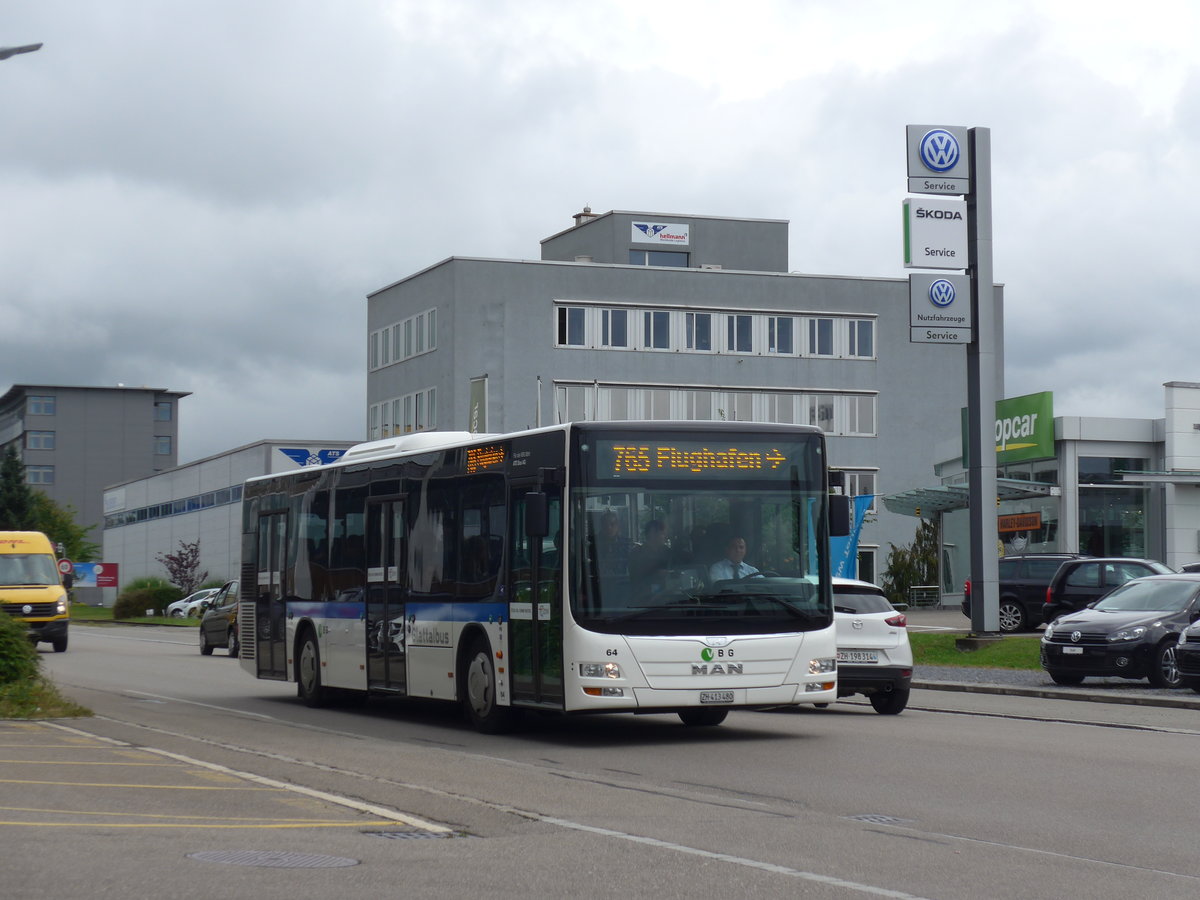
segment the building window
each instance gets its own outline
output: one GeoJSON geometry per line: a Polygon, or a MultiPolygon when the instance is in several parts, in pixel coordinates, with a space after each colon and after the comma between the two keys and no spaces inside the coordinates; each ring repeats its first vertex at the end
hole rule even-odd
{"type": "Polygon", "coordinates": [[[833,347],[833,318],[815,318],[809,320],[809,339],[808,354],[816,356],[832,356],[834,352],[833,347]]]}
{"type": "Polygon", "coordinates": [[[830,394],[818,394],[807,397],[808,405],[808,420],[807,424],[815,426],[824,432],[831,434],[834,430],[834,396],[830,394]]]}
{"type": "Polygon", "coordinates": [[[31,415],[55,415],[55,401],[57,399],[53,396],[34,396],[32,395],[27,398],[27,412],[31,415]]]}
{"type": "Polygon", "coordinates": [[[681,251],[663,251],[629,250],[629,262],[633,265],[644,266],[687,267],[689,254],[681,251]]]}
{"type": "Polygon", "coordinates": [[[686,345],[688,350],[703,351],[708,352],[712,350],[711,326],[712,320],[712,315],[708,313],[686,313],[686,345]]]}
{"type": "Polygon", "coordinates": [[[25,447],[29,450],[55,450],[55,432],[51,431],[31,431],[26,433],[26,438],[25,447]]]}
{"type": "Polygon", "coordinates": [[[375,369],[379,367],[379,351],[380,341],[378,332],[372,332],[369,337],[369,365],[370,369],[375,369]]]}
{"type": "Polygon", "coordinates": [[[160,455],[170,455],[172,452],[172,440],[171,436],[155,436],[155,454],[160,455]]]}
{"type": "Polygon", "coordinates": [[[768,352],[787,355],[792,355],[794,351],[793,336],[793,319],[789,317],[779,317],[773,316],[768,318],[768,352]]]}
{"type": "Polygon", "coordinates": [[[847,412],[844,431],[846,434],[869,435],[875,434],[875,397],[871,395],[851,395],[846,398],[847,412]]]}
{"type": "Polygon", "coordinates": [[[876,471],[850,470],[842,470],[845,477],[847,495],[853,497],[871,495],[873,498],[868,511],[875,512],[877,508],[876,486],[877,476],[876,471]]]}
{"type": "Polygon", "coordinates": [[[55,483],[54,472],[54,466],[35,466],[26,466],[26,482],[31,485],[52,485],[55,483]]]}
{"type": "Polygon", "coordinates": [[[746,353],[753,352],[752,330],[753,326],[753,315],[728,315],[727,320],[727,350],[731,352],[746,353]]]}
{"type": "Polygon", "coordinates": [[[670,349],[670,335],[669,331],[670,317],[669,313],[665,311],[645,311],[643,325],[643,343],[646,348],[659,349],[670,349]]]}
{"type": "Polygon", "coordinates": [[[873,320],[852,320],[848,321],[849,329],[849,339],[848,356],[865,357],[869,358],[874,356],[873,340],[874,324],[873,320]]]}
{"type": "Polygon", "coordinates": [[[157,401],[154,405],[154,417],[156,421],[171,421],[173,416],[173,403],[169,401],[157,401]]]}
{"type": "Polygon", "coordinates": [[[625,348],[629,347],[628,332],[628,321],[629,317],[628,310],[620,309],[606,309],[601,312],[602,337],[601,342],[602,346],[616,348],[625,348]]]}
{"type": "Polygon", "coordinates": [[[581,307],[558,307],[558,332],[557,343],[561,346],[585,346],[585,309],[581,307]]]}

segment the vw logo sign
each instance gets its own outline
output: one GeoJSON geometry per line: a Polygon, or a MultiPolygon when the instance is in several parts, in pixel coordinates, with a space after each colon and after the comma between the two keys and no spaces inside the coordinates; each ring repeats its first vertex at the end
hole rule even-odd
{"type": "Polygon", "coordinates": [[[1071,641],[1077,643],[1082,639],[1082,635],[1080,631],[1073,631],[1070,637],[1071,641]]]}
{"type": "Polygon", "coordinates": [[[950,170],[958,163],[960,155],[959,143],[953,134],[943,129],[934,129],[924,134],[919,147],[920,157],[925,166],[933,172],[945,172],[950,170]]]}
{"type": "Polygon", "coordinates": [[[950,281],[946,279],[938,279],[931,284],[929,288],[928,295],[930,301],[935,307],[944,308],[950,306],[956,298],[956,290],[954,284],[950,281]]]}
{"type": "Polygon", "coordinates": [[[22,615],[30,615],[33,611],[33,606],[27,604],[22,607],[22,615]]]}

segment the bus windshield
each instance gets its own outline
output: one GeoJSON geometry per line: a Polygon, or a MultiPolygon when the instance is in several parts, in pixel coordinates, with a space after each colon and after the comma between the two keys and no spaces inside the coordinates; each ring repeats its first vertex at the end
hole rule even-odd
{"type": "Polygon", "coordinates": [[[577,622],[594,631],[630,634],[763,634],[820,630],[833,622],[827,568],[825,513],[820,435],[799,431],[740,440],[730,434],[664,436],[664,440],[628,442],[619,434],[591,434],[580,446],[570,508],[572,541],[571,610],[577,622]]]}

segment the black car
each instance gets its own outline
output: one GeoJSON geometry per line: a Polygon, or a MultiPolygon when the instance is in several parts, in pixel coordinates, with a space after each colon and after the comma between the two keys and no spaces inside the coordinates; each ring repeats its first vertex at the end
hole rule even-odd
{"type": "Polygon", "coordinates": [[[210,605],[200,622],[199,633],[199,647],[202,655],[211,655],[216,647],[227,648],[231,657],[239,657],[239,641],[237,627],[237,610],[239,598],[239,582],[235,580],[225,583],[211,599],[210,605]]]}
{"type": "Polygon", "coordinates": [[[1115,588],[1133,579],[1160,574],[1173,574],[1171,568],[1156,560],[1120,557],[1094,557],[1067,561],[1061,564],[1046,590],[1042,614],[1044,622],[1049,623],[1059,616],[1079,610],[1106,595],[1115,588]]]}
{"type": "Polygon", "coordinates": [[[1041,664],[1056,684],[1077,685],[1087,676],[1120,677],[1134,679],[1147,678],[1154,687],[1178,687],[1182,682],[1178,661],[1179,634],[1200,617],[1200,574],[1170,574],[1138,578],[1127,582],[1084,609],[1061,616],[1046,626],[1041,642],[1041,664]]]}
{"type": "Polygon", "coordinates": [[[1175,659],[1183,686],[1190,687],[1195,693],[1200,693],[1200,620],[1193,623],[1181,632],[1176,648],[1175,659]]]}
{"type": "MultiPolygon", "coordinates": [[[[1009,633],[1033,630],[1043,622],[1042,613],[1047,587],[1063,562],[1086,557],[1072,553],[1030,553],[1005,556],[998,560],[999,610],[999,627],[1001,632],[1009,633]]],[[[967,580],[964,585],[963,614],[970,618],[971,581],[967,580]]]]}

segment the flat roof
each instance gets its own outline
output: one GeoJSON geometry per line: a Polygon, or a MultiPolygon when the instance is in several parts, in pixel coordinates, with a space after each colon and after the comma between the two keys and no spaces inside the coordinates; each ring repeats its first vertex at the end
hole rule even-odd
{"type": "MultiPolygon", "coordinates": [[[[888,511],[897,514],[922,517],[931,512],[946,512],[969,508],[969,487],[965,485],[938,485],[884,496],[883,501],[888,511]]],[[[1046,483],[1004,478],[997,478],[997,495],[999,500],[1011,500],[1035,497],[1050,496],[1057,490],[1057,486],[1046,483]]]]}

